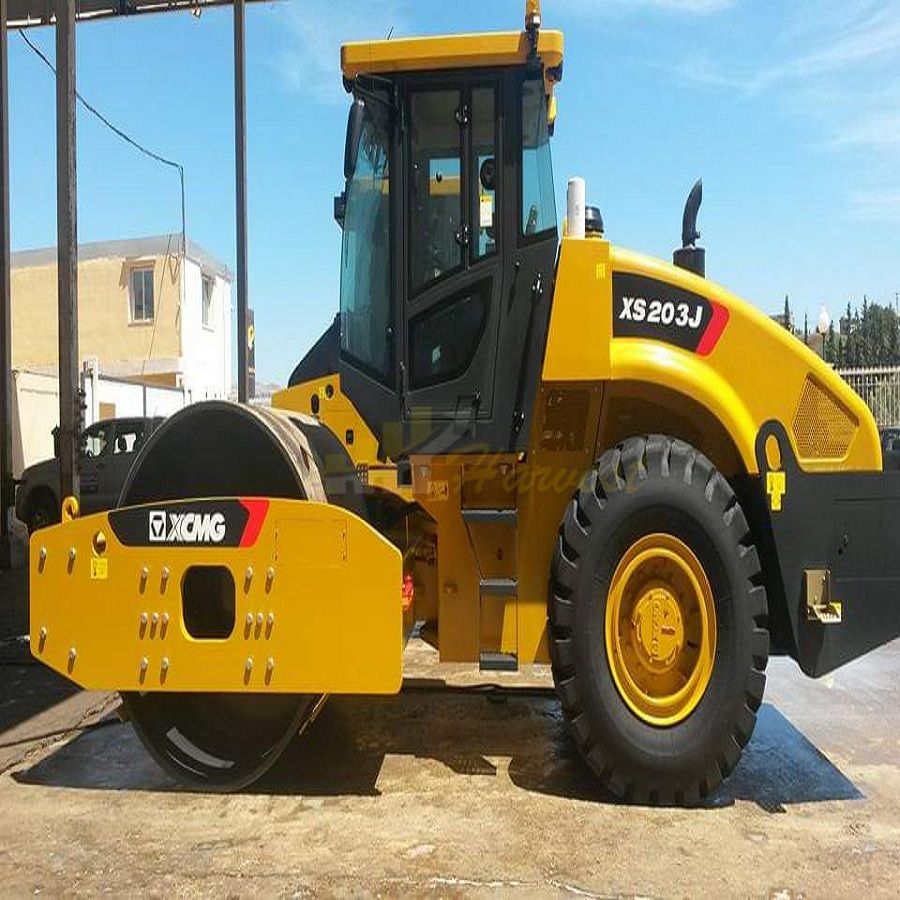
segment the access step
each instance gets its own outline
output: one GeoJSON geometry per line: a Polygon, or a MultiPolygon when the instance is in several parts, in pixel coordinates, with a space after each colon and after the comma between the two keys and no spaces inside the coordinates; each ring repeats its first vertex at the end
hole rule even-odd
{"type": "Polygon", "coordinates": [[[517,521],[517,510],[514,508],[464,508],[461,511],[464,522],[473,524],[496,523],[515,525],[517,521]]]}
{"type": "Polygon", "coordinates": [[[517,595],[518,586],[516,579],[496,578],[486,578],[480,580],[480,591],[482,596],[494,596],[513,597],[517,595]]]}
{"type": "Polygon", "coordinates": [[[497,652],[482,652],[480,655],[479,667],[481,671],[508,671],[513,672],[518,671],[518,664],[516,654],[497,652]]]}

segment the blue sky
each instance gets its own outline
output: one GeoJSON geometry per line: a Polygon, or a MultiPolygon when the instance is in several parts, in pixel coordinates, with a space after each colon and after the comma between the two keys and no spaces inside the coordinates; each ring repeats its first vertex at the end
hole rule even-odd
{"type": "MultiPolygon", "coordinates": [[[[705,197],[700,223],[710,276],[768,311],[780,311],[787,292],[800,322],[806,310],[813,324],[824,301],[834,316],[852,299],[894,302],[900,279],[900,2],[882,0],[543,0],[545,25],[566,31],[565,77],[559,91],[560,115],[553,147],[558,200],[562,201],[566,178],[577,173],[587,179],[589,201],[601,206],[611,241],[668,259],[678,240],[683,199],[696,176],[704,177],[705,197]]],[[[332,219],[332,196],[339,191],[347,101],[340,82],[339,45],[345,39],[407,34],[519,28],[524,0],[433,2],[429,0],[286,0],[248,8],[248,131],[250,295],[258,326],[257,378],[281,382],[337,311],[340,234],[332,219]]],[[[78,88],[111,119],[143,142],[186,166],[188,234],[230,265],[234,264],[232,44],[230,10],[208,10],[198,20],[185,13],[81,25],[78,29],[78,88]]],[[[125,146],[83,110],[78,110],[79,236],[84,241],[152,234],[181,227],[177,176],[125,146]]],[[[54,85],[51,75],[17,35],[10,34],[11,219],[14,250],[55,243],[54,85]]],[[[45,28],[29,34],[52,57],[53,32],[45,28]]]]}

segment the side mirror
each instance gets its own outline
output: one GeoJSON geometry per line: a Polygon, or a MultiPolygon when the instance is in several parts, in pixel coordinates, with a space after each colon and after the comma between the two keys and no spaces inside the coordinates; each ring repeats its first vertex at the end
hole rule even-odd
{"type": "Polygon", "coordinates": [[[353,178],[356,168],[358,157],[365,105],[362,99],[355,98],[349,112],[345,147],[344,166],[344,177],[348,181],[353,178]]]}

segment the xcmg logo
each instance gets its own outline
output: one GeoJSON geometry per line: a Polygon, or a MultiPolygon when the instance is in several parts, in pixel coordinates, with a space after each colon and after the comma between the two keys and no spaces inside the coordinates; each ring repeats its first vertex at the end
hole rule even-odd
{"type": "Polygon", "coordinates": [[[161,510],[150,510],[149,515],[149,541],[156,543],[220,543],[225,539],[226,531],[225,515],[220,512],[207,513],[191,512],[172,513],[161,510]]]}

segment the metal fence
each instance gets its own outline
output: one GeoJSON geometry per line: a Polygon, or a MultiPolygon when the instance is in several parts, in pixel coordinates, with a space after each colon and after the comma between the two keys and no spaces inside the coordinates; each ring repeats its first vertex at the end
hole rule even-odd
{"type": "Polygon", "coordinates": [[[900,426],[900,367],[874,367],[872,368],[840,369],[836,370],[862,398],[870,408],[880,428],[892,426],[900,426]]]}

